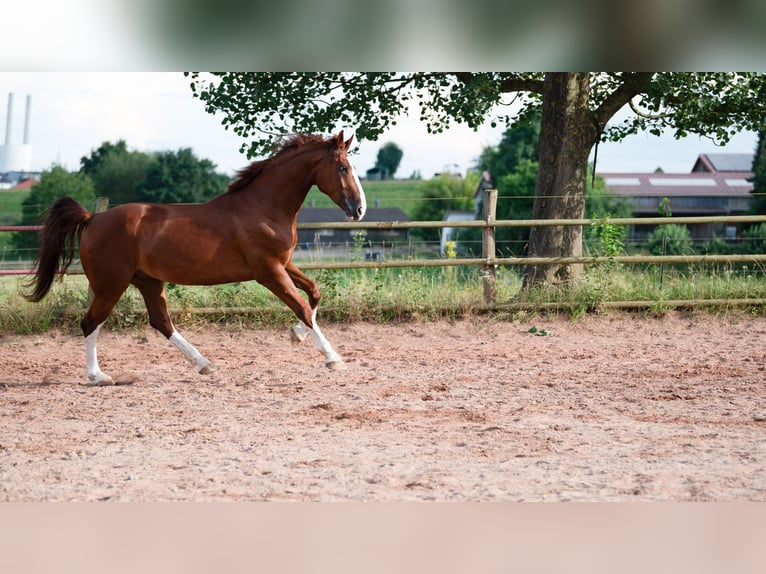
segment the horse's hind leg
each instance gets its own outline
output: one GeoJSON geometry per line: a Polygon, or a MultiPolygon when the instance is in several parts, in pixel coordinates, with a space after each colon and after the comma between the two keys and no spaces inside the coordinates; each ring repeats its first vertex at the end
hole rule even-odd
{"type": "Polygon", "coordinates": [[[94,290],[93,298],[86,314],[81,323],[82,332],[86,340],[86,371],[89,381],[96,386],[113,384],[112,378],[101,371],[97,356],[97,340],[101,327],[127,286],[120,289],[114,289],[105,293],[94,290]]]}
{"type": "Polygon", "coordinates": [[[201,374],[208,374],[215,368],[211,361],[202,356],[195,347],[186,341],[175,329],[169,316],[165,291],[163,282],[138,271],[131,281],[139,290],[144,300],[149,316],[150,325],[161,333],[175,346],[180,350],[188,361],[195,366],[196,370],[201,374]]]}

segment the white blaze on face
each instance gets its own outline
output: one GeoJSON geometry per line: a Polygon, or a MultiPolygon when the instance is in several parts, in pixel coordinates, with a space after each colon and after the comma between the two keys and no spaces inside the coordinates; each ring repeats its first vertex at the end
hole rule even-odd
{"type": "Polygon", "coordinates": [[[357,186],[359,193],[360,197],[361,211],[358,219],[361,220],[364,216],[366,212],[367,206],[366,197],[361,183],[357,174],[355,166],[350,162],[349,163],[354,181],[357,186]]]}

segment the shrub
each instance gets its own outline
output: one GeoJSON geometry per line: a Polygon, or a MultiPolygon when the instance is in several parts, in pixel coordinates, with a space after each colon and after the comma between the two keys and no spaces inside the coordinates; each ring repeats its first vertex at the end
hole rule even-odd
{"type": "Polygon", "coordinates": [[[667,225],[660,225],[651,232],[647,238],[647,246],[650,252],[655,255],[687,255],[693,253],[691,235],[687,227],[683,225],[671,224],[667,225]]]}
{"type": "Polygon", "coordinates": [[[743,253],[766,253],[766,223],[761,223],[751,227],[743,232],[743,240],[741,249],[743,253]]]}

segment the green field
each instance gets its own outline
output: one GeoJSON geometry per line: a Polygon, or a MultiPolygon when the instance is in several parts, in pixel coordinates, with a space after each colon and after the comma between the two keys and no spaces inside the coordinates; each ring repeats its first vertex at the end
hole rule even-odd
{"type": "Polygon", "coordinates": [[[22,202],[29,194],[27,190],[15,191],[0,190],[0,225],[12,225],[17,224],[20,219],[22,214],[21,207],[22,202]]]}
{"type": "MultiPolygon", "coordinates": [[[[414,211],[421,197],[420,187],[424,180],[404,180],[370,181],[366,180],[362,182],[369,207],[375,207],[377,202],[377,207],[400,207],[409,218],[413,218],[414,211]]],[[[313,200],[314,207],[330,207],[335,205],[330,199],[316,188],[312,188],[306,200],[306,205],[310,205],[313,200]]]]}
{"type": "MultiPolygon", "coordinates": [[[[14,191],[0,190],[0,225],[17,225],[21,219],[22,213],[22,203],[29,193],[28,191],[14,191]]],[[[7,232],[0,232],[0,259],[5,251],[10,245],[11,233],[7,232]]]]}

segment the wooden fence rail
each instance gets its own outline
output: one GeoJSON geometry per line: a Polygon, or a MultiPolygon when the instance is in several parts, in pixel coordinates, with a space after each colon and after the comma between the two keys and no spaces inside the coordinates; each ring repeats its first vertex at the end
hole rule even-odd
{"type": "Polygon", "coordinates": [[[391,268],[400,268],[478,266],[510,266],[556,264],[594,264],[612,262],[631,265],[638,264],[652,264],[667,263],[674,264],[711,263],[766,262],[766,254],[743,254],[739,255],[721,255],[627,256],[608,257],[604,256],[560,257],[527,257],[485,258],[421,259],[362,261],[314,262],[300,262],[300,268],[309,270],[324,269],[336,270],[340,269],[391,268]]]}
{"type": "MultiPolygon", "coordinates": [[[[482,276],[485,304],[494,304],[494,274],[496,266],[516,266],[558,264],[595,264],[611,262],[630,265],[644,264],[737,263],[766,263],[766,254],[715,255],[627,256],[606,257],[602,256],[555,257],[495,257],[495,229],[511,227],[572,226],[588,226],[597,222],[623,226],[638,225],[699,224],[726,223],[734,224],[766,222],[766,215],[626,218],[522,220],[496,220],[497,190],[485,190],[483,219],[463,221],[379,221],[304,223],[297,224],[299,230],[346,229],[351,230],[396,229],[483,228],[482,257],[466,258],[415,259],[358,261],[301,261],[301,269],[310,270],[369,269],[479,266],[483,268],[482,276]]],[[[38,225],[21,226],[0,226],[0,232],[35,232],[43,228],[38,225]]],[[[20,275],[32,273],[33,270],[0,270],[0,275],[20,275]]],[[[96,212],[107,210],[108,201],[104,198],[98,198],[96,212]]],[[[75,274],[82,273],[80,266],[73,266],[69,273],[75,274]]]]}
{"type": "Polygon", "coordinates": [[[674,217],[620,218],[589,219],[503,220],[497,220],[493,219],[490,225],[484,220],[452,221],[413,221],[347,222],[303,223],[298,225],[299,229],[378,229],[447,228],[481,228],[492,227],[496,228],[517,227],[584,226],[599,222],[625,226],[634,225],[700,224],[713,223],[757,223],[766,222],[766,215],[753,215],[751,216],[692,216],[674,217]]]}

